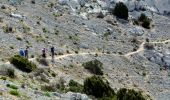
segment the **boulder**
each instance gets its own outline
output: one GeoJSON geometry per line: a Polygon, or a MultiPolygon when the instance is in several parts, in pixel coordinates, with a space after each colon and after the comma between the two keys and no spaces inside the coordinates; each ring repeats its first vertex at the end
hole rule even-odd
{"type": "Polygon", "coordinates": [[[135,26],[135,27],[129,29],[128,31],[133,35],[138,36],[142,36],[144,33],[144,29],[140,28],[142,27],[135,26]]]}
{"type": "Polygon", "coordinates": [[[67,92],[63,97],[64,100],[89,100],[88,96],[86,94],[76,93],[71,92],[67,92]]]}
{"type": "Polygon", "coordinates": [[[58,0],[59,4],[63,5],[67,5],[67,1],[69,0],[58,0]]]}

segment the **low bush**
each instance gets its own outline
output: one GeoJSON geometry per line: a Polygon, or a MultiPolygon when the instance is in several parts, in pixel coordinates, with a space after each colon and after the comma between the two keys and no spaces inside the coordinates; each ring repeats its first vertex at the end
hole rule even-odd
{"type": "Polygon", "coordinates": [[[146,20],[147,19],[148,19],[146,15],[143,13],[142,13],[138,19],[138,21],[142,22],[146,20]]]}
{"type": "Polygon", "coordinates": [[[41,86],[41,90],[43,91],[50,92],[55,92],[56,91],[55,87],[48,85],[43,85],[45,86],[41,86]]]}
{"type": "Polygon", "coordinates": [[[147,29],[150,29],[150,20],[148,19],[146,20],[144,20],[142,24],[142,28],[143,27],[147,29]]]}
{"type": "Polygon", "coordinates": [[[7,25],[2,27],[3,28],[3,32],[6,33],[13,33],[14,32],[14,28],[7,25]]]}
{"type": "Polygon", "coordinates": [[[50,97],[50,93],[49,92],[45,92],[44,95],[48,97],[50,97]]]}
{"type": "Polygon", "coordinates": [[[73,80],[70,80],[69,83],[69,87],[68,91],[75,92],[77,92],[82,93],[83,91],[83,85],[82,85],[78,83],[73,80]]]}
{"type": "Polygon", "coordinates": [[[141,92],[138,92],[132,89],[129,89],[124,88],[120,89],[117,93],[117,99],[120,100],[146,100],[146,99],[142,94],[141,92]]]}
{"type": "Polygon", "coordinates": [[[103,70],[102,72],[103,67],[103,63],[99,62],[101,61],[95,60],[93,60],[82,64],[84,68],[89,70],[90,72],[95,74],[98,75],[103,75],[103,70]]]}
{"type": "Polygon", "coordinates": [[[146,15],[142,13],[138,19],[139,23],[141,23],[141,26],[147,29],[150,29],[150,25],[151,21],[150,20],[146,15]]]}
{"type": "Polygon", "coordinates": [[[11,68],[6,68],[6,75],[11,78],[15,78],[15,70],[11,68]]]}
{"type": "Polygon", "coordinates": [[[65,88],[66,90],[64,83],[65,85],[65,80],[62,78],[60,78],[57,82],[53,83],[48,84],[50,85],[45,85],[41,86],[41,90],[48,92],[55,92],[56,91],[61,92],[65,92],[65,88]]]}
{"type": "Polygon", "coordinates": [[[6,86],[12,89],[18,90],[17,89],[19,88],[16,86],[11,84],[7,84],[6,86]]]}
{"type": "Polygon", "coordinates": [[[128,10],[127,6],[122,2],[118,2],[120,3],[117,3],[112,13],[119,18],[127,20],[128,18],[128,10]]]}
{"type": "Polygon", "coordinates": [[[86,94],[95,96],[97,98],[107,97],[111,97],[111,98],[115,96],[115,92],[114,91],[109,85],[110,84],[108,84],[102,80],[102,78],[98,76],[94,76],[87,78],[84,82],[84,91],[86,94]]]}
{"type": "Polygon", "coordinates": [[[12,95],[20,97],[20,93],[16,90],[11,90],[9,93],[12,95]]]}
{"type": "Polygon", "coordinates": [[[47,59],[43,58],[39,58],[35,59],[42,65],[47,66],[49,66],[49,61],[48,63],[47,59]]]}
{"type": "Polygon", "coordinates": [[[37,66],[33,63],[31,62],[27,59],[18,55],[14,55],[16,56],[11,57],[9,60],[11,64],[12,64],[17,68],[22,71],[26,72],[30,72],[36,70],[37,66]]]}
{"type": "Polygon", "coordinates": [[[149,43],[145,43],[144,48],[148,50],[153,50],[154,49],[154,45],[149,43]]]}

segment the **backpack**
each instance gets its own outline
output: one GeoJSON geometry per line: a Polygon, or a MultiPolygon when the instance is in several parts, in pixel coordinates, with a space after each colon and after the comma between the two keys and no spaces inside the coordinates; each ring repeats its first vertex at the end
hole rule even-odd
{"type": "Polygon", "coordinates": [[[24,50],[21,49],[19,53],[20,53],[21,56],[25,56],[24,50]]]}

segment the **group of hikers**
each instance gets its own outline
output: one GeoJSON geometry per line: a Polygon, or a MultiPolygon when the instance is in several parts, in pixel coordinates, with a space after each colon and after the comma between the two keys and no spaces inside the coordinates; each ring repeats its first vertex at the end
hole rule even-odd
{"type": "MultiPolygon", "coordinates": [[[[19,55],[28,59],[29,55],[28,57],[28,46],[25,50],[22,48],[20,48],[19,53],[19,55]]],[[[51,46],[50,50],[52,59],[53,62],[54,60],[55,50],[54,46],[51,46]]],[[[47,57],[46,54],[47,56],[46,51],[47,51],[46,48],[43,48],[42,51],[42,55],[41,53],[42,58],[46,58],[47,57]]]]}

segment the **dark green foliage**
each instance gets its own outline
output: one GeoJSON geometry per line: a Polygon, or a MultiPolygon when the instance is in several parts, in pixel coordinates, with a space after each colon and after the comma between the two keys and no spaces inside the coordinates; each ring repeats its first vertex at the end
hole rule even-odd
{"type": "Polygon", "coordinates": [[[29,60],[25,58],[18,55],[14,55],[16,56],[10,58],[9,60],[11,64],[12,64],[17,68],[21,70],[21,71],[28,72],[34,71],[37,67],[35,64],[29,61],[27,61],[29,60]]]}
{"type": "Polygon", "coordinates": [[[117,100],[116,96],[114,97],[103,97],[98,100],[117,100]]]}
{"type": "Polygon", "coordinates": [[[6,86],[12,89],[18,90],[17,89],[19,88],[16,86],[11,84],[7,84],[6,86]]]}
{"type": "Polygon", "coordinates": [[[109,97],[113,97],[115,94],[114,90],[108,85],[110,84],[108,84],[102,80],[102,78],[98,76],[93,76],[89,78],[87,78],[84,82],[84,91],[86,94],[95,96],[96,98],[109,97]]]}
{"type": "Polygon", "coordinates": [[[11,90],[9,93],[12,95],[20,97],[20,95],[18,91],[16,90],[11,90]]]}
{"type": "Polygon", "coordinates": [[[146,15],[142,13],[138,19],[139,22],[141,23],[142,27],[147,28],[145,29],[150,29],[150,25],[151,21],[150,20],[146,15]]]}
{"type": "Polygon", "coordinates": [[[50,96],[49,92],[45,92],[44,95],[48,97],[50,97],[50,96]]]}
{"type": "Polygon", "coordinates": [[[150,20],[148,19],[146,20],[144,20],[142,24],[142,28],[143,27],[147,29],[150,29],[150,20]]]}
{"type": "Polygon", "coordinates": [[[120,2],[118,3],[117,3],[115,7],[113,12],[112,13],[119,18],[127,20],[128,18],[128,9],[126,5],[124,3],[120,2]]]}
{"type": "Polygon", "coordinates": [[[117,93],[117,99],[120,100],[146,100],[145,97],[140,93],[142,92],[138,92],[132,89],[129,89],[124,88],[120,89],[117,93]]]}
{"type": "Polygon", "coordinates": [[[149,43],[146,43],[144,46],[145,49],[149,50],[153,50],[154,49],[154,45],[149,43]]]}
{"type": "Polygon", "coordinates": [[[48,92],[55,92],[56,90],[54,86],[46,85],[42,86],[41,85],[41,90],[48,92]]]}
{"type": "Polygon", "coordinates": [[[69,91],[82,93],[83,91],[83,85],[82,85],[78,83],[73,80],[70,80],[69,85],[69,91]]]}
{"type": "Polygon", "coordinates": [[[86,69],[87,69],[92,73],[96,74],[97,75],[103,75],[103,70],[102,72],[103,67],[103,63],[101,63],[101,62],[97,60],[92,60],[94,61],[88,61],[90,62],[83,63],[83,67],[86,69]]]}
{"type": "Polygon", "coordinates": [[[147,17],[143,12],[138,19],[138,21],[142,22],[147,19],[147,17]]]}
{"type": "Polygon", "coordinates": [[[7,76],[9,76],[11,78],[15,78],[15,73],[14,69],[9,68],[5,69],[7,70],[7,76]]]}

